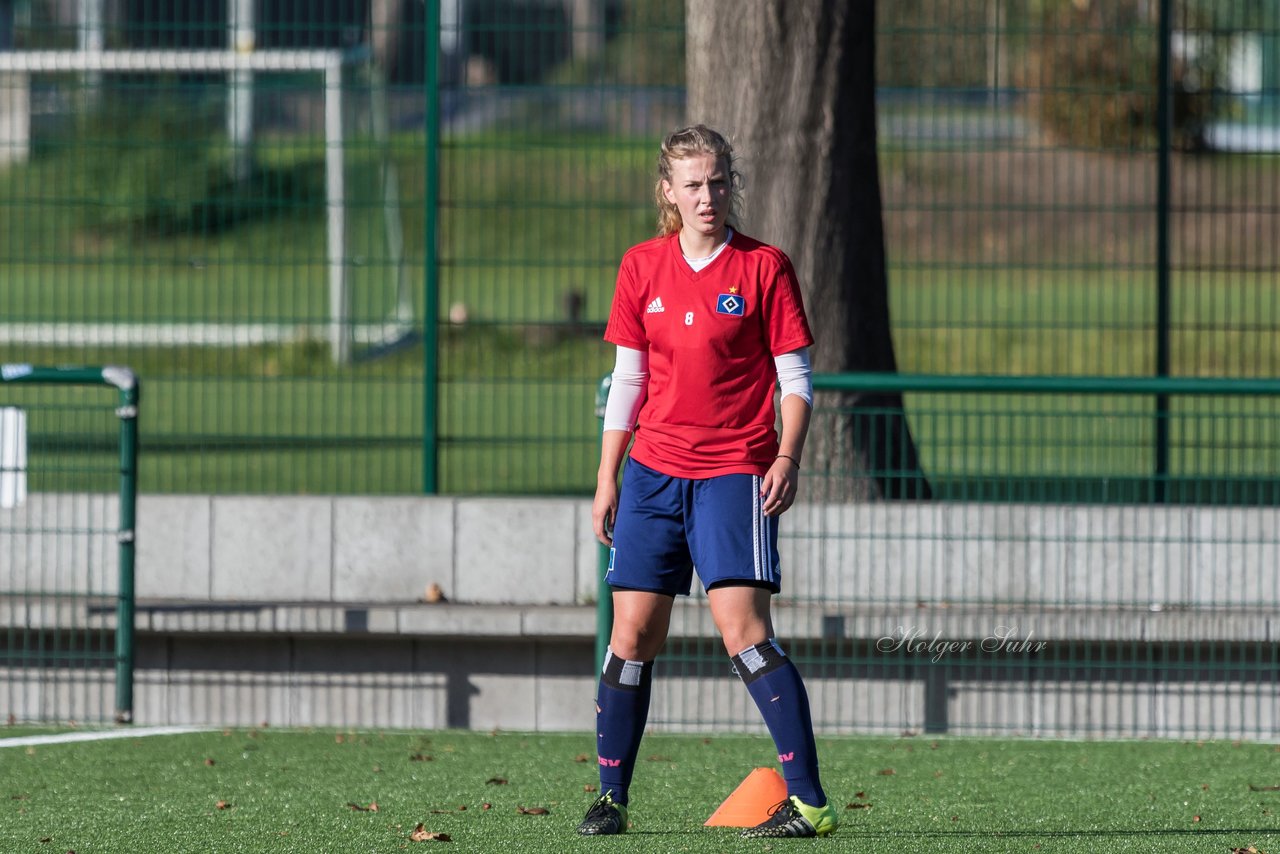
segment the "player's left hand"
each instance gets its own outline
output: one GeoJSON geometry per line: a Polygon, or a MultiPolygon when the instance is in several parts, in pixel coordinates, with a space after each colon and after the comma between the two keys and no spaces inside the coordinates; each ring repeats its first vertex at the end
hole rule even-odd
{"type": "Polygon", "coordinates": [[[795,462],[785,457],[780,457],[775,460],[762,480],[760,496],[764,499],[762,509],[765,516],[779,516],[792,506],[797,494],[799,470],[795,462]]]}

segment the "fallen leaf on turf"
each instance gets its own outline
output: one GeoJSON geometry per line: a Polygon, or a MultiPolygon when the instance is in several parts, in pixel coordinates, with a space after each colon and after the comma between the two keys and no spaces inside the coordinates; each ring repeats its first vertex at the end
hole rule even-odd
{"type": "Polygon", "coordinates": [[[585,784],[583,788],[584,792],[588,793],[592,793],[598,791],[597,786],[590,784],[585,784]]]}
{"type": "Polygon", "coordinates": [[[411,841],[417,842],[432,841],[442,841],[446,842],[451,841],[450,836],[446,833],[435,832],[427,831],[422,823],[419,823],[411,833],[409,837],[411,841]]]}
{"type": "Polygon", "coordinates": [[[508,779],[500,777],[492,777],[486,780],[486,785],[506,785],[509,783],[508,779]]]}
{"type": "Polygon", "coordinates": [[[484,810],[488,810],[492,808],[492,804],[487,802],[485,802],[484,804],[483,802],[481,809],[484,810]]]}
{"type": "Polygon", "coordinates": [[[551,813],[548,809],[541,807],[531,807],[527,808],[522,806],[517,806],[517,812],[521,814],[530,815],[547,815],[551,813]]]}
{"type": "Polygon", "coordinates": [[[582,752],[575,757],[575,762],[582,763],[586,763],[591,761],[591,756],[582,752]]]}
{"type": "Polygon", "coordinates": [[[218,800],[215,804],[215,808],[219,810],[225,810],[233,808],[234,805],[232,803],[222,800],[218,800]]]}
{"type": "Polygon", "coordinates": [[[878,772],[881,776],[891,776],[897,774],[893,768],[885,768],[878,772]]]}
{"type": "Polygon", "coordinates": [[[1269,791],[1280,791],[1280,785],[1264,786],[1257,786],[1251,783],[1249,786],[1250,791],[1258,792],[1269,791]]]}
{"type": "Polygon", "coordinates": [[[1192,818],[1193,823],[1197,823],[1201,821],[1201,816],[1197,815],[1196,815],[1192,818]]]}
{"type": "Polygon", "coordinates": [[[216,761],[211,758],[207,758],[203,761],[205,766],[214,766],[216,761]]]}
{"type": "Polygon", "coordinates": [[[846,809],[870,809],[873,805],[870,803],[860,803],[855,802],[846,804],[846,809]]]}
{"type": "Polygon", "coordinates": [[[354,811],[365,811],[376,812],[380,810],[377,802],[372,802],[366,807],[353,802],[348,802],[346,805],[354,811]]]}
{"type": "Polygon", "coordinates": [[[434,756],[416,753],[410,756],[410,761],[419,762],[425,762],[434,761],[434,756]]]}
{"type": "Polygon", "coordinates": [[[867,797],[865,791],[859,791],[854,794],[854,798],[865,800],[867,797]]]}

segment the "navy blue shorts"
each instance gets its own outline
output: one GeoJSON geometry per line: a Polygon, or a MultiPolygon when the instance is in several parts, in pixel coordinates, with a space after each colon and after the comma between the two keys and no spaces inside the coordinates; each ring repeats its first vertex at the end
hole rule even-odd
{"type": "Polygon", "coordinates": [[[704,589],[724,583],[762,586],[776,593],[781,589],[777,540],[777,518],[763,515],[759,475],[733,474],[704,479],[686,479],[664,475],[628,458],[625,466],[606,579],[612,587],[688,596],[695,567],[704,589]]]}

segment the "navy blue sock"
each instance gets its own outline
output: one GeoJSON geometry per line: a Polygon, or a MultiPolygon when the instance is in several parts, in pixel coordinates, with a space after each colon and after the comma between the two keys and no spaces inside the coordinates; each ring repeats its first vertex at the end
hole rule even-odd
{"type": "Polygon", "coordinates": [[[601,793],[611,792],[613,802],[624,805],[628,803],[628,792],[648,714],[651,694],[653,662],[629,661],[614,655],[610,649],[606,655],[597,693],[597,747],[601,793]]]}
{"type": "Polygon", "coordinates": [[[732,657],[735,667],[760,711],[776,746],[789,796],[794,795],[808,805],[818,807],[825,805],[827,800],[819,780],[817,754],[807,693],[798,670],[776,642],[771,640],[751,647],[732,657]]]}

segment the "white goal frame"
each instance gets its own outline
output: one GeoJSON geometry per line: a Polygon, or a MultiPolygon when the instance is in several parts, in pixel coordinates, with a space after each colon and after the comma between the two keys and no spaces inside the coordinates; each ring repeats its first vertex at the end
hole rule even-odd
{"type": "MultiPolygon", "coordinates": [[[[329,317],[326,329],[310,329],[282,324],[261,324],[262,328],[234,329],[227,344],[302,336],[328,339],[333,360],[342,365],[351,361],[356,343],[371,347],[388,346],[412,334],[412,304],[405,287],[403,244],[396,174],[387,150],[388,134],[384,88],[371,70],[371,109],[375,139],[384,149],[383,202],[389,258],[395,275],[396,305],[386,323],[362,325],[358,330],[350,320],[351,303],[348,277],[343,78],[349,68],[371,65],[367,47],[350,49],[288,50],[68,50],[0,51],[0,73],[117,72],[154,73],[320,73],[324,100],[326,227],[329,317]]],[[[186,340],[207,343],[226,337],[219,324],[170,324],[159,337],[170,343],[186,340]]],[[[64,334],[78,340],[107,337],[93,330],[64,329],[64,334]]],[[[18,330],[0,329],[0,339],[19,340],[26,337],[18,330]]],[[[143,329],[143,325],[126,325],[122,331],[143,329]]],[[[156,338],[128,342],[146,345],[156,338]]]]}

